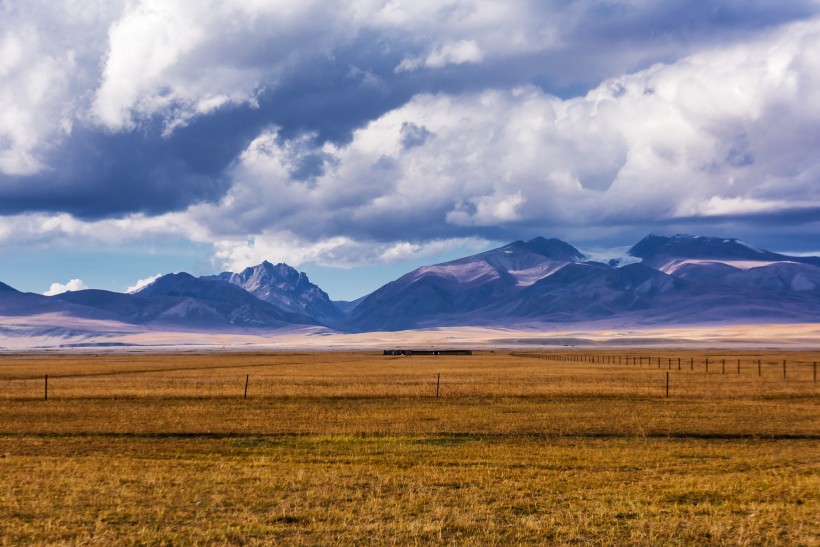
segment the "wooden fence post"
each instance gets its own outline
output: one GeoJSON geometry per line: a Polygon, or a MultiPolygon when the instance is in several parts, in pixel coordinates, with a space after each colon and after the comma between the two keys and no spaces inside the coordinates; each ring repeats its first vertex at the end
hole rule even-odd
{"type": "Polygon", "coordinates": [[[761,360],[759,358],[757,361],[758,375],[760,378],[762,374],[761,367],[761,360]]]}
{"type": "Polygon", "coordinates": [[[436,393],[436,399],[439,399],[439,395],[440,377],[440,373],[437,374],[436,393]]]}
{"type": "Polygon", "coordinates": [[[666,398],[669,398],[669,371],[667,371],[666,374],[666,398]]]}
{"type": "Polygon", "coordinates": [[[249,380],[249,375],[250,374],[246,375],[246,380],[244,390],[244,394],[243,399],[247,399],[248,388],[249,380]]]}
{"type": "Polygon", "coordinates": [[[783,360],[783,378],[786,379],[786,360],[783,360]]]}
{"type": "Polygon", "coordinates": [[[740,359],[738,359],[737,362],[737,374],[740,375],[740,359]]]}
{"type": "Polygon", "coordinates": [[[722,374],[725,374],[725,359],[723,359],[722,362],[722,374]]]}
{"type": "Polygon", "coordinates": [[[709,360],[707,357],[705,360],[705,371],[708,375],[709,360]]]}
{"type": "Polygon", "coordinates": [[[44,378],[44,400],[47,401],[48,399],[48,375],[46,374],[44,378]]]}

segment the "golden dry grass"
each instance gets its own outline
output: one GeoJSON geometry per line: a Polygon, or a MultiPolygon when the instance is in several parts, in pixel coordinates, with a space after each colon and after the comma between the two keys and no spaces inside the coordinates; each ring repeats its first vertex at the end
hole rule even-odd
{"type": "Polygon", "coordinates": [[[400,543],[508,544],[513,543],[704,544],[820,544],[818,512],[820,409],[812,362],[820,361],[820,353],[645,350],[590,351],[580,350],[511,356],[508,352],[486,352],[471,356],[389,357],[363,353],[49,356],[6,356],[0,365],[0,542],[125,544],[400,543]],[[49,374],[49,401],[43,401],[43,375],[49,374]],[[665,373],[670,372],[670,398],[665,398],[665,373]],[[436,375],[441,373],[440,398],[435,399],[436,375]],[[242,399],[246,376],[250,377],[248,399],[242,399]]]}

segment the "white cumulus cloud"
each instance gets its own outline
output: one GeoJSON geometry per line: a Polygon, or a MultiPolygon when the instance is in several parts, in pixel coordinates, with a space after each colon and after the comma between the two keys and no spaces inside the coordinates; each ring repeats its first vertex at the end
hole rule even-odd
{"type": "Polygon", "coordinates": [[[221,204],[203,206],[191,215],[210,219],[212,230],[235,235],[287,229],[309,241],[327,240],[328,235],[358,240],[378,237],[398,241],[403,233],[428,234],[427,239],[454,237],[458,226],[607,225],[617,221],[654,222],[687,218],[761,213],[820,206],[820,159],[800,144],[820,139],[820,56],[820,21],[797,24],[760,40],[729,48],[709,50],[685,59],[606,81],[581,98],[561,99],[533,87],[459,94],[419,95],[356,131],[350,142],[339,145],[320,143],[313,149],[297,139],[282,139],[275,129],[259,135],[241,155],[232,174],[236,183],[221,204]],[[308,155],[323,165],[310,180],[296,179],[291,175],[308,155]],[[426,136],[407,147],[407,127],[426,136]]]}
{"type": "MultiPolygon", "coordinates": [[[[491,238],[491,230],[550,232],[557,229],[667,224],[689,219],[781,213],[820,207],[820,157],[814,153],[820,134],[820,19],[811,19],[759,33],[754,38],[704,49],[679,59],[605,80],[583,95],[564,99],[533,85],[506,85],[455,92],[419,93],[362,124],[346,139],[321,141],[316,133],[286,132],[273,125],[253,134],[226,174],[232,185],[223,199],[162,215],[134,214],[88,222],[64,213],[33,213],[0,218],[0,241],[119,241],[147,237],[178,237],[214,245],[214,262],[238,268],[264,259],[342,265],[379,262],[491,238]]],[[[410,30],[423,32],[410,55],[396,55],[388,71],[402,58],[413,58],[432,67],[491,60],[534,42],[539,49],[557,47],[552,31],[528,43],[535,26],[523,23],[520,37],[511,32],[492,49],[492,20],[520,17],[526,2],[512,2],[509,16],[497,2],[455,2],[441,13],[441,2],[365,2],[346,9],[334,7],[322,22],[312,19],[325,4],[228,4],[146,1],[130,3],[110,28],[99,87],[92,92],[94,118],[113,130],[124,130],[151,116],[161,116],[169,128],[228,102],[252,102],[262,80],[270,84],[300,61],[290,55],[293,36],[322,36],[307,49],[329,55],[364,28],[395,32],[409,40],[410,30]],[[233,63],[239,50],[227,46],[250,25],[250,42],[269,44],[276,61],[261,67],[253,51],[245,51],[247,63],[233,63]],[[262,41],[267,29],[291,29],[262,41]],[[134,35],[147,36],[132,52],[129,45],[134,35]]],[[[0,51],[0,69],[9,74],[27,70],[21,59],[38,49],[12,33],[0,51]]],[[[16,159],[4,169],[27,169],[26,153],[36,162],[37,135],[0,138],[16,159]]]]}
{"type": "Polygon", "coordinates": [[[256,95],[267,87],[276,86],[281,76],[293,70],[301,60],[320,54],[354,35],[361,22],[351,25],[352,11],[341,5],[330,5],[314,0],[295,2],[261,2],[198,0],[144,0],[131,4],[121,17],[112,23],[108,32],[109,42],[100,86],[96,91],[91,115],[104,126],[113,131],[133,129],[139,120],[159,116],[165,120],[166,135],[195,117],[203,115],[229,104],[256,104],[256,95]]]}
{"type": "Polygon", "coordinates": [[[479,238],[455,238],[416,243],[405,241],[382,243],[370,241],[359,241],[346,237],[332,237],[315,241],[303,240],[291,233],[263,233],[248,240],[236,239],[223,239],[215,243],[214,260],[221,270],[238,271],[266,260],[274,262],[284,262],[296,266],[308,262],[313,262],[321,265],[346,268],[388,263],[394,263],[437,256],[455,249],[478,249],[485,248],[488,242],[479,238]]]}
{"type": "Polygon", "coordinates": [[[143,279],[139,279],[134,285],[130,286],[126,289],[126,293],[135,293],[157,280],[163,274],[158,273],[143,279]]]}
{"type": "Polygon", "coordinates": [[[450,42],[434,48],[425,58],[419,57],[406,58],[396,67],[396,72],[413,71],[423,66],[429,68],[440,68],[450,65],[455,65],[467,63],[480,63],[485,56],[478,44],[473,40],[461,40],[456,42],[450,42]]]}
{"type": "Polygon", "coordinates": [[[119,13],[120,3],[115,0],[108,2],[84,2],[80,8],[74,0],[53,0],[55,1],[0,2],[0,174],[15,175],[29,175],[49,168],[44,156],[73,132],[74,127],[84,116],[87,105],[83,96],[88,95],[97,81],[96,72],[103,49],[106,25],[119,13]]]}
{"type": "Polygon", "coordinates": [[[85,283],[80,279],[72,279],[65,284],[57,283],[58,282],[52,283],[49,289],[43,293],[46,296],[52,296],[71,291],[76,291],[88,289],[85,283]]]}

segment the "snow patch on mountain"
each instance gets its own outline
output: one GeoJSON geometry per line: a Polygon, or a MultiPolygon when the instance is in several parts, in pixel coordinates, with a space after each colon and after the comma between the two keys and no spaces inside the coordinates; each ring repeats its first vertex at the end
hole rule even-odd
{"type": "Polygon", "coordinates": [[[674,259],[660,266],[656,269],[672,276],[682,267],[689,264],[708,265],[720,264],[733,267],[739,270],[749,270],[753,268],[769,266],[777,264],[792,264],[797,265],[800,263],[788,261],[741,260],[716,260],[694,259],[674,259]]]}
{"type": "Polygon", "coordinates": [[[134,285],[130,286],[126,289],[126,294],[134,294],[151,284],[163,276],[160,272],[156,274],[143,279],[139,279],[134,285]]]}
{"type": "Polygon", "coordinates": [[[630,246],[625,246],[607,249],[593,250],[582,249],[581,251],[585,257],[587,262],[599,262],[607,264],[613,267],[620,267],[632,264],[640,263],[642,259],[638,257],[630,255],[630,246]]]}
{"type": "Polygon", "coordinates": [[[498,271],[488,263],[483,261],[456,264],[452,263],[421,267],[415,271],[413,279],[416,280],[428,275],[435,275],[451,278],[460,283],[465,284],[481,281],[485,282],[501,278],[498,271]]]}
{"type": "Polygon", "coordinates": [[[519,287],[529,286],[557,272],[569,264],[571,262],[547,262],[527,269],[519,270],[510,270],[507,272],[515,278],[519,287]]]}

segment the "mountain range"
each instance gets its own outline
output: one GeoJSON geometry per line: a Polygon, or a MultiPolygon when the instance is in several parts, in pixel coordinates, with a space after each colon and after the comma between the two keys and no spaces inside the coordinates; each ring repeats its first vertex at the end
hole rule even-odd
{"type": "Polygon", "coordinates": [[[20,292],[0,282],[0,330],[15,317],[45,317],[64,330],[72,319],[97,320],[156,330],[226,332],[271,330],[305,327],[325,328],[345,332],[390,331],[447,326],[530,326],[585,323],[651,326],[715,323],[759,323],[820,322],[820,257],[795,257],[757,249],[738,240],[684,235],[669,237],[649,235],[631,248],[626,255],[596,260],[561,240],[540,238],[516,242],[475,255],[414,270],[354,302],[334,302],[304,274],[285,264],[263,263],[240,271],[200,277],[184,273],[166,274],[132,295],[93,289],[48,296],[20,292]]]}

